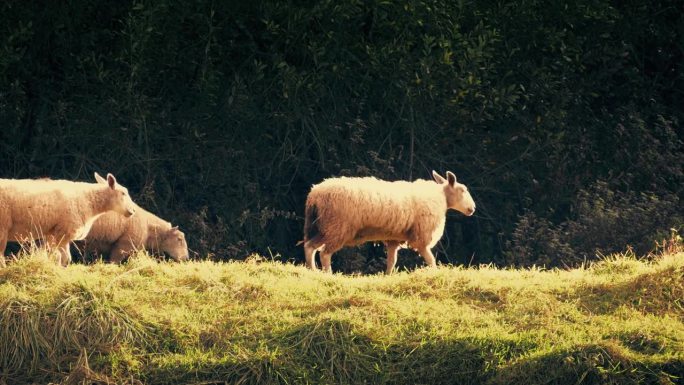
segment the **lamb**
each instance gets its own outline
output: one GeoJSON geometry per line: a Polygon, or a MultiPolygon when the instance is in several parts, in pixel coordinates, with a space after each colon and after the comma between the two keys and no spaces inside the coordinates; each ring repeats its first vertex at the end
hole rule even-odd
{"type": "Polygon", "coordinates": [[[127,219],[115,213],[104,214],[95,221],[89,233],[85,239],[84,248],[86,252],[101,254],[109,254],[109,261],[113,263],[120,263],[134,251],[144,249],[154,253],[167,253],[176,261],[183,261],[188,259],[189,253],[184,233],[177,227],[135,204],[136,210],[136,215],[127,219]]]}
{"type": "Polygon", "coordinates": [[[94,183],[77,182],[64,180],[37,179],[0,179],[0,256],[4,251],[8,241],[25,242],[35,240],[43,240],[43,244],[49,249],[58,251],[61,265],[66,266],[71,260],[68,244],[72,241],[85,238],[96,219],[109,210],[130,218],[135,212],[135,206],[126,188],[120,185],[112,174],[108,174],[106,180],[100,177],[101,181],[94,183]]]}
{"type": "Polygon", "coordinates": [[[387,260],[386,273],[390,274],[395,267],[398,249],[407,244],[421,255],[429,267],[437,266],[431,250],[441,237],[444,230],[447,209],[455,209],[468,216],[474,215],[476,205],[466,186],[457,182],[455,175],[448,170],[446,179],[432,170],[433,180],[399,181],[389,182],[370,177],[356,178],[344,177],[327,179],[313,187],[308,195],[305,208],[304,245],[306,263],[309,268],[316,270],[315,255],[319,250],[323,271],[331,272],[331,255],[345,246],[354,246],[370,241],[384,241],[387,248],[387,260]]]}

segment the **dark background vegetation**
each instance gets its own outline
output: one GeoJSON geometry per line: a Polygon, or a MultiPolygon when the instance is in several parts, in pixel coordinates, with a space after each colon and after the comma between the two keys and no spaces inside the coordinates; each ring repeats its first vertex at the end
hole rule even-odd
{"type": "MultiPolygon", "coordinates": [[[[674,228],[681,230],[684,158],[682,145],[684,20],[680,1],[359,1],[354,0],[270,1],[167,0],[115,2],[92,0],[54,1],[11,0],[0,2],[0,174],[4,177],[41,177],[91,180],[93,171],[114,173],[140,204],[181,226],[198,258],[241,259],[253,252],[300,261],[304,200],[311,185],[329,176],[370,175],[388,179],[430,178],[430,170],[452,170],[471,190],[479,207],[475,218],[451,213],[437,256],[444,263],[568,266],[631,246],[639,255],[649,251],[674,228]]],[[[333,267],[347,272],[382,270],[383,250],[377,245],[340,252],[333,267]]],[[[400,259],[406,266],[421,261],[406,250],[400,259]]]]}

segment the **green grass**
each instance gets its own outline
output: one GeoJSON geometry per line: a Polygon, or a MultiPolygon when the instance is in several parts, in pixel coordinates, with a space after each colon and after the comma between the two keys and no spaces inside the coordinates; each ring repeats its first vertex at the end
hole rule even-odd
{"type": "Polygon", "coordinates": [[[58,267],[38,252],[0,268],[0,384],[60,382],[64,383],[235,384],[287,383],[340,384],[668,384],[684,382],[684,253],[670,254],[649,262],[619,255],[585,268],[573,270],[509,270],[484,267],[473,269],[443,267],[385,276],[357,276],[327,275],[289,264],[192,262],[183,264],[159,263],[143,255],[123,266],[99,264],[58,267]]]}

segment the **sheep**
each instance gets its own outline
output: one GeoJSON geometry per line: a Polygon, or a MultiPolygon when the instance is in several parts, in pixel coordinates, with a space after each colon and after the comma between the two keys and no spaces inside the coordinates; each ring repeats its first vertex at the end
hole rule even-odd
{"type": "Polygon", "coordinates": [[[108,253],[110,262],[119,263],[133,252],[137,250],[145,249],[151,252],[167,253],[176,261],[183,261],[188,259],[189,253],[184,233],[177,227],[135,204],[136,210],[136,215],[127,219],[115,213],[107,213],[98,218],[94,223],[84,242],[84,251],[99,254],[108,253]]]}
{"type": "Polygon", "coordinates": [[[135,206],[126,188],[120,185],[112,174],[108,174],[106,180],[102,179],[96,183],[77,182],[64,180],[36,179],[0,179],[0,256],[4,253],[8,241],[26,242],[33,240],[43,240],[43,244],[49,249],[59,251],[59,263],[63,266],[68,265],[71,260],[68,244],[72,241],[85,238],[95,220],[109,210],[128,217],[135,213],[135,206]]]}
{"type": "Polygon", "coordinates": [[[316,270],[315,253],[320,250],[321,265],[325,272],[331,272],[331,255],[345,246],[354,246],[370,241],[384,241],[387,249],[387,260],[386,273],[390,275],[395,266],[399,247],[408,245],[419,253],[430,268],[437,265],[431,250],[441,237],[445,226],[446,213],[447,209],[455,209],[468,216],[474,215],[476,205],[466,186],[457,182],[455,175],[448,170],[446,179],[432,170],[433,181],[420,179],[412,182],[404,181],[389,182],[371,177],[349,177],[331,178],[313,186],[306,199],[304,233],[304,248],[306,263],[309,268],[316,270]]]}

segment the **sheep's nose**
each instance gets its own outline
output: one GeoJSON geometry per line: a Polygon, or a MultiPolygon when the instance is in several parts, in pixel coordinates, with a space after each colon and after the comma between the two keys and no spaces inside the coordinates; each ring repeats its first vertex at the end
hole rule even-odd
{"type": "Polygon", "coordinates": [[[475,207],[474,206],[467,209],[468,213],[468,214],[466,215],[471,216],[473,215],[475,211],[475,207]]]}

